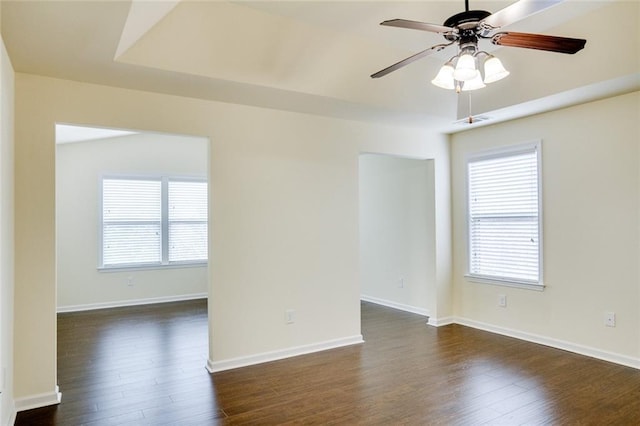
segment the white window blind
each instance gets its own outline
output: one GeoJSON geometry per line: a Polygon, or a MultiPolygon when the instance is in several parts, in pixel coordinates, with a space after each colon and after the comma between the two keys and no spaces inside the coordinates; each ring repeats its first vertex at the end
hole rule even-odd
{"type": "Polygon", "coordinates": [[[468,162],[469,274],[474,277],[524,284],[540,284],[541,264],[539,197],[539,145],[522,151],[498,154],[473,159],[468,162]]]}
{"type": "Polygon", "coordinates": [[[205,263],[208,257],[207,246],[208,242],[207,233],[207,182],[203,180],[191,180],[163,177],[149,179],[121,178],[102,178],[102,246],[100,262],[100,268],[144,267],[191,263],[205,263]]]}
{"type": "Polygon", "coordinates": [[[205,261],[207,257],[207,186],[206,182],[184,181],[168,181],[168,202],[169,206],[168,213],[168,258],[169,262],[180,261],[191,261],[200,260],[205,261]]]}
{"type": "Polygon", "coordinates": [[[160,263],[162,250],[161,237],[161,180],[103,179],[103,266],[147,264],[160,263]]]}

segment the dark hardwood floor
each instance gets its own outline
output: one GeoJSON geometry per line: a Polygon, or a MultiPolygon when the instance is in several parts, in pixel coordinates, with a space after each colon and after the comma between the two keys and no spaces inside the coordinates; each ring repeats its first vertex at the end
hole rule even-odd
{"type": "Polygon", "coordinates": [[[18,413],[16,425],[205,425],[214,424],[431,425],[492,425],[547,424],[640,425],[640,371],[626,367],[457,325],[434,328],[426,325],[424,317],[366,303],[362,304],[362,328],[366,343],[210,375],[204,368],[208,349],[206,301],[192,301],[58,315],[58,378],[63,397],[61,405],[18,413]]]}

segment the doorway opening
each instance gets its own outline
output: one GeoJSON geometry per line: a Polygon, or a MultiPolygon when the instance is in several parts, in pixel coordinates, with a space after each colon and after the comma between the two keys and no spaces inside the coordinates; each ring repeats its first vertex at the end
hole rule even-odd
{"type": "Polygon", "coordinates": [[[201,298],[206,298],[208,285],[207,260],[207,195],[209,142],[208,138],[117,129],[111,129],[57,124],[56,129],[56,257],[57,311],[63,312],[201,298]],[[190,208],[190,203],[196,203],[194,182],[202,182],[200,201],[205,209],[190,208]],[[176,188],[170,211],[164,199],[173,187],[172,182],[176,188]],[[178,245],[184,249],[176,255],[165,253],[178,245]],[[192,245],[200,247],[199,253],[188,253],[192,245]],[[169,182],[169,190],[164,190],[165,180],[169,182]]]}
{"type": "Polygon", "coordinates": [[[377,154],[362,154],[359,158],[359,215],[361,299],[367,301],[427,316],[435,301],[435,188],[434,161],[377,154]]]}
{"type": "MultiPolygon", "coordinates": [[[[209,285],[208,263],[210,256],[208,249],[210,181],[209,160],[210,143],[209,138],[131,130],[56,124],[56,282],[57,312],[62,314],[108,308],[131,309],[143,312],[139,305],[191,300],[199,318],[208,317],[206,305],[209,285]],[[158,212],[153,196],[143,192],[128,192],[127,183],[154,182],[160,180],[163,192],[158,212]],[[109,209],[104,196],[106,182],[122,184],[117,188],[124,188],[109,209]],[[160,250],[160,260],[156,261],[148,254],[160,250]],[[105,257],[105,247],[112,252],[110,257],[105,257]],[[197,198],[201,201],[195,208],[192,204],[197,198]],[[110,244],[120,244],[114,249],[110,244]],[[146,256],[138,256],[143,250],[146,256]]],[[[162,358],[163,348],[184,338],[171,327],[171,321],[167,318],[155,324],[139,325],[124,323],[111,328],[107,333],[115,333],[120,328],[143,335],[130,339],[130,343],[142,342],[158,351],[158,359],[162,358]]],[[[197,335],[197,348],[208,349],[207,328],[197,335]]],[[[82,342],[66,341],[67,349],[83,351],[82,342]]],[[[200,370],[207,353],[194,357],[200,370]]],[[[102,362],[92,368],[96,374],[109,366],[102,362]]],[[[102,336],[101,342],[109,341],[110,336],[102,336]]],[[[111,348],[103,348],[107,354],[111,348]]]]}

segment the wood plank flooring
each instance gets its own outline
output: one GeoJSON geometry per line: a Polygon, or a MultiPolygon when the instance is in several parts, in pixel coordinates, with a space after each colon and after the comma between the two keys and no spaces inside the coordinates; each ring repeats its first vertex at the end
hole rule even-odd
{"type": "Polygon", "coordinates": [[[426,325],[424,317],[366,303],[362,303],[362,326],[365,344],[357,345],[219,373],[211,375],[204,368],[208,354],[206,301],[183,302],[58,315],[58,378],[63,397],[61,405],[18,413],[16,425],[211,425],[219,424],[388,425],[515,425],[523,424],[586,425],[640,425],[640,371],[626,367],[457,325],[435,328],[426,325]]]}

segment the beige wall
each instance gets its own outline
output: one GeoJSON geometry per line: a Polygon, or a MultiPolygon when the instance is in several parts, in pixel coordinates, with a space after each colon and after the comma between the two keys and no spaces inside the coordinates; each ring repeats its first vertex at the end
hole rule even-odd
{"type": "Polygon", "coordinates": [[[639,118],[640,92],[629,94],[454,135],[452,139],[452,171],[455,315],[471,324],[533,339],[640,367],[640,291],[639,256],[640,122],[639,118]],[[468,282],[464,277],[466,269],[465,156],[487,148],[529,141],[542,139],[543,243],[545,291],[541,292],[468,282]],[[603,321],[604,311],[616,312],[617,326],[613,328],[605,327],[603,321]],[[498,307],[498,293],[507,295],[507,308],[498,307]]]}
{"type": "Polygon", "coordinates": [[[210,139],[210,262],[209,277],[211,337],[209,358],[213,363],[359,336],[358,159],[361,153],[379,153],[433,160],[435,187],[435,281],[427,290],[428,310],[438,324],[454,316],[468,323],[528,337],[535,336],[632,364],[640,358],[640,271],[638,264],[640,257],[640,166],[638,114],[639,93],[631,94],[454,135],[452,139],[451,162],[453,216],[449,195],[449,149],[446,138],[423,130],[378,125],[148,93],[20,74],[16,75],[15,165],[15,394],[19,399],[56,393],[55,176],[55,122],[62,122],[203,136],[210,139]],[[545,291],[541,292],[469,283],[463,277],[466,263],[464,197],[464,155],[489,147],[532,140],[543,139],[543,172],[545,291]],[[616,311],[618,327],[604,328],[603,311],[616,311]],[[296,309],[296,323],[287,326],[284,322],[284,310],[296,309]],[[455,245],[452,281],[450,224],[452,219],[455,245]],[[497,307],[497,294],[508,294],[507,309],[497,307]]]}
{"type": "Polygon", "coordinates": [[[412,159],[372,154],[365,154],[360,157],[359,167],[360,195],[360,255],[362,295],[367,300],[429,316],[428,290],[435,288],[435,186],[433,161],[412,159]]]}
{"type": "Polygon", "coordinates": [[[57,289],[58,311],[86,309],[108,306],[201,296],[207,293],[207,266],[142,270],[98,271],[100,180],[104,175],[142,176],[207,177],[208,140],[199,138],[152,133],[140,133],[121,137],[72,143],[58,144],[56,148],[56,201],[57,289]]]}
{"type": "Polygon", "coordinates": [[[14,322],[13,318],[14,272],[14,168],[13,160],[14,156],[14,72],[3,43],[0,38],[0,393],[0,425],[10,424],[10,420],[15,413],[13,399],[13,376],[14,355],[13,332],[14,322]]]}
{"type": "MultiPolygon", "coordinates": [[[[437,214],[448,217],[448,148],[446,138],[424,130],[384,126],[134,91],[19,74],[16,78],[16,323],[16,395],[22,397],[55,390],[55,268],[54,123],[61,122],[204,136],[210,138],[210,263],[209,267],[210,321],[210,359],[213,363],[341,339],[357,338],[360,334],[358,243],[358,157],[361,152],[381,152],[418,158],[434,158],[436,187],[442,208],[437,214]],[[286,309],[296,309],[296,322],[286,326],[283,316],[286,309]]],[[[446,224],[435,232],[441,246],[450,244],[446,224]]],[[[447,265],[449,253],[441,253],[442,264],[447,265]]]]}

